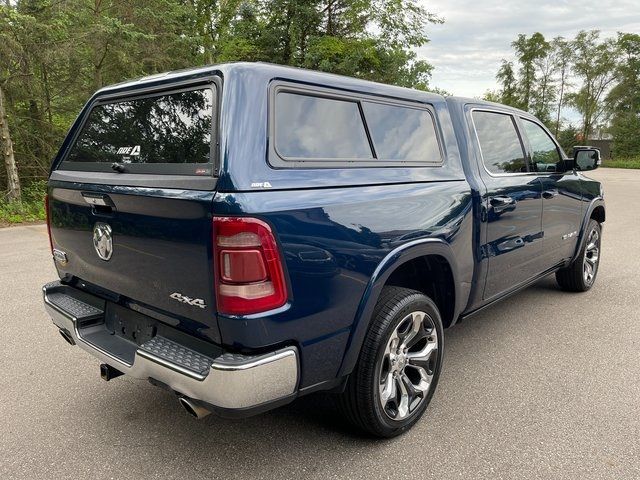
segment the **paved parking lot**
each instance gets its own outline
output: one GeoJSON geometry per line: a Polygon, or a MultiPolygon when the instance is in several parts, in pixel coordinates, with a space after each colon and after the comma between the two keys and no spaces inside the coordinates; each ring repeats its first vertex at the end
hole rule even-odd
{"type": "Polygon", "coordinates": [[[322,397],[303,399],[287,407],[247,420],[225,420],[211,416],[200,422],[184,414],[171,394],[125,376],[106,384],[99,377],[98,362],[79,349],[65,345],[42,308],[40,286],[55,277],[44,225],[0,229],[0,478],[206,478],[210,479],[315,478],[417,479],[426,478],[497,478],[640,479],[640,194],[640,171],[602,169],[592,174],[605,182],[607,207],[602,266],[596,286],[587,294],[567,294],[559,291],[550,277],[446,332],[447,346],[443,375],[433,401],[423,420],[410,433],[390,441],[374,441],[351,434],[322,397]]]}

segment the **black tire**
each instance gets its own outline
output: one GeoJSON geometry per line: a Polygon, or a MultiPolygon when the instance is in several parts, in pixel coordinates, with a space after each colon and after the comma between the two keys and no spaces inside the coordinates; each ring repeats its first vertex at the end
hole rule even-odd
{"type": "Polygon", "coordinates": [[[573,292],[584,292],[590,289],[595,282],[599,268],[601,249],[601,245],[602,231],[600,223],[591,218],[586,228],[584,238],[579,253],[574,261],[568,266],[556,272],[556,281],[563,290],[573,292]],[[587,269],[590,265],[592,269],[589,276],[587,269]],[[595,243],[595,250],[590,248],[592,243],[595,243]],[[595,234],[595,242],[592,242],[595,234]],[[595,262],[593,261],[595,253],[595,262]]]}
{"type": "MultiPolygon", "coordinates": [[[[405,288],[395,287],[384,287],[374,310],[371,324],[364,341],[356,367],[349,377],[345,390],[340,396],[338,404],[341,411],[348,421],[361,430],[374,436],[387,438],[398,435],[408,430],[421,418],[435,391],[441,370],[444,342],[442,321],[438,308],[432,300],[420,292],[405,288]],[[389,400],[383,407],[381,388],[386,384],[381,379],[390,379],[393,374],[395,398],[403,400],[402,394],[407,392],[408,384],[401,382],[415,376],[418,371],[409,358],[415,348],[414,357],[427,350],[429,342],[436,344],[429,347],[429,354],[420,360],[423,372],[429,374],[430,382],[425,383],[428,389],[414,396],[406,412],[406,417],[398,420],[390,417],[387,405],[393,406],[393,400],[389,400]],[[407,321],[412,328],[419,323],[422,327],[422,332],[416,333],[414,337],[408,337],[408,333],[399,333],[398,329],[403,328],[407,321]],[[394,372],[390,371],[391,360],[387,348],[395,341],[400,353],[394,357],[394,372]],[[400,349],[403,345],[410,345],[415,341],[413,346],[404,350],[404,357],[396,362],[401,354],[400,349]],[[415,340],[421,335],[426,335],[421,341],[415,340]],[[399,335],[407,335],[404,342],[399,335]],[[426,313],[421,321],[419,316],[426,313]],[[401,365],[403,370],[396,371],[401,365]],[[416,405],[411,410],[411,404],[416,405]]],[[[417,392],[409,386],[409,394],[407,398],[411,399],[411,392],[417,392]]],[[[399,405],[395,416],[400,417],[399,405]]],[[[418,376],[418,383],[422,377],[418,376]]]]}

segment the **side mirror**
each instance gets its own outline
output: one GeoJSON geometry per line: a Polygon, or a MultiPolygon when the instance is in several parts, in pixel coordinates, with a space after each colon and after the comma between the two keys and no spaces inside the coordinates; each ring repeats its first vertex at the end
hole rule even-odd
{"type": "Polygon", "coordinates": [[[589,148],[587,149],[579,149],[574,152],[574,165],[576,170],[581,171],[587,171],[597,169],[601,164],[600,150],[595,148],[589,148]]]}

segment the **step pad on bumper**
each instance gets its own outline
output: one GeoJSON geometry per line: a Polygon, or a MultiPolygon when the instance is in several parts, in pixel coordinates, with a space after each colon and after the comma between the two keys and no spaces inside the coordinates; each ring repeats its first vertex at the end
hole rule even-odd
{"type": "Polygon", "coordinates": [[[48,295],[49,301],[54,305],[79,320],[88,320],[93,318],[100,317],[105,313],[100,309],[63,293],[52,293],[48,295]]]}
{"type": "Polygon", "coordinates": [[[139,347],[138,354],[150,354],[151,359],[156,359],[164,361],[164,363],[174,365],[203,377],[208,375],[213,359],[192,350],[162,336],[156,336],[139,347]]]}

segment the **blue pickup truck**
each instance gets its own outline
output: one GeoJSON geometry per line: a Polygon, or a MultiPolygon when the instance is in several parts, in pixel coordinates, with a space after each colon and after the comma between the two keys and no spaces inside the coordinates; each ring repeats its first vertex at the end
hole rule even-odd
{"type": "Polygon", "coordinates": [[[63,338],[98,358],[104,381],[126,374],[171,390],[188,413],[199,418],[211,412],[229,416],[251,415],[282,405],[310,392],[335,392],[341,410],[354,426],[375,436],[388,437],[407,431],[421,417],[434,393],[443,362],[444,329],[549,274],[554,274],[561,289],[586,292],[597,276],[605,211],[602,186],[580,173],[598,167],[599,151],[581,148],[569,159],[543,124],[526,112],[480,100],[449,97],[317,72],[265,64],[236,63],[168,73],[103,88],[84,107],[52,165],[48,188],[47,209],[51,249],[59,279],[43,286],[44,304],[63,338]]]}

